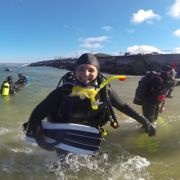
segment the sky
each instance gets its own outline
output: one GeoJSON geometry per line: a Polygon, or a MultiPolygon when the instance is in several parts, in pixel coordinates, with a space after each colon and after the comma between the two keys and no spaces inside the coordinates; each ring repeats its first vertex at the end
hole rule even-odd
{"type": "Polygon", "coordinates": [[[126,52],[133,53],[146,53],[153,52],[166,53],[171,52],[180,53],[180,0],[0,0],[0,63],[30,63],[45,60],[49,60],[59,58],[78,57],[83,53],[87,52],[96,53],[103,53],[113,55],[121,55],[126,52]]]}

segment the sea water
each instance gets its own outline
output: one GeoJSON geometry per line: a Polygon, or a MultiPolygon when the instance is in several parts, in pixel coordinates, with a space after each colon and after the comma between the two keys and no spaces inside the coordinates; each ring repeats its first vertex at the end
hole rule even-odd
{"type": "MultiPolygon", "coordinates": [[[[179,91],[180,87],[175,88],[172,99],[167,99],[166,110],[160,116],[157,122],[157,133],[155,137],[149,137],[140,129],[140,125],[136,121],[121,113],[116,111],[120,125],[120,128],[116,130],[108,125],[104,126],[109,132],[102,143],[100,151],[94,156],[78,156],[70,153],[65,157],[64,162],[60,161],[55,152],[48,152],[38,147],[25,142],[22,124],[27,121],[32,111],[51,91],[55,89],[61,76],[67,72],[66,70],[47,67],[25,67],[19,64],[0,65],[0,83],[2,83],[8,75],[13,76],[15,82],[17,79],[17,74],[21,72],[27,75],[29,79],[29,83],[24,89],[13,96],[7,97],[0,97],[0,179],[5,180],[56,180],[75,180],[139,180],[155,180],[159,179],[166,180],[175,180],[180,179],[180,173],[179,169],[180,165],[180,114],[179,109],[180,103],[179,101],[180,95],[179,91]],[[6,67],[11,68],[11,72],[4,71],[6,67]]],[[[140,78],[128,76],[126,81],[120,81],[116,80],[112,82],[112,86],[122,99],[129,104],[141,114],[141,108],[132,103],[135,89],[140,78]]]]}

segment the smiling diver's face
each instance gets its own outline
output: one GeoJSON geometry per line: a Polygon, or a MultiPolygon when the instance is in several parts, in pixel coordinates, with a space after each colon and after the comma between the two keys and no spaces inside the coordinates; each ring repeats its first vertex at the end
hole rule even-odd
{"type": "Polygon", "coordinates": [[[85,84],[88,84],[97,78],[98,74],[98,70],[97,69],[94,65],[88,64],[83,64],[79,65],[76,69],[75,74],[77,80],[85,84]]]}

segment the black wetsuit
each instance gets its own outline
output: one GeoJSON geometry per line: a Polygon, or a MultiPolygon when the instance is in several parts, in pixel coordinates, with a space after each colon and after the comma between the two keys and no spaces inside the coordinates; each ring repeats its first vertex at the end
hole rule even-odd
{"type": "MultiPolygon", "coordinates": [[[[72,85],[66,84],[68,85],[63,85],[63,86],[56,89],[47,96],[33,111],[30,117],[29,121],[29,125],[28,127],[30,131],[34,131],[36,128],[37,124],[40,124],[41,120],[47,117],[49,121],[53,122],[57,122],[76,123],[83,124],[96,127],[101,126],[102,126],[107,123],[108,119],[107,118],[107,112],[105,109],[106,105],[103,101],[103,97],[98,96],[99,106],[98,110],[93,110],[91,107],[90,100],[86,98],[82,100],[79,96],[71,97],[70,94],[72,90],[72,85]]],[[[141,123],[142,124],[146,124],[147,120],[142,116],[140,115],[135,111],[127,104],[123,102],[117,94],[111,89],[108,90],[108,95],[112,104],[112,106],[141,123]]]]}
{"type": "Polygon", "coordinates": [[[21,76],[17,81],[15,84],[19,86],[19,85],[23,86],[27,84],[28,82],[28,80],[26,76],[21,76]]]}
{"type": "MultiPolygon", "coordinates": [[[[113,126],[112,119],[116,121],[116,118],[109,118],[113,116],[112,109],[107,108],[107,104],[110,104],[118,110],[122,112],[141,123],[145,128],[145,130],[150,136],[155,135],[156,131],[152,125],[145,117],[140,115],[135,111],[127,104],[123,102],[117,94],[108,86],[101,89],[96,98],[98,105],[98,110],[94,110],[92,109],[90,100],[87,98],[82,99],[78,96],[71,96],[72,88],[77,83],[66,83],[56,89],[47,96],[33,111],[30,117],[29,121],[23,124],[26,135],[35,138],[39,146],[47,150],[54,150],[54,145],[51,145],[45,140],[41,122],[47,116],[48,121],[52,122],[61,123],[73,123],[82,124],[98,128],[100,128],[105,125],[109,120],[111,122],[111,126],[117,128],[117,127],[113,126]]],[[[95,87],[99,83],[96,83],[95,87]]]]}
{"type": "Polygon", "coordinates": [[[155,122],[153,121],[157,120],[159,113],[161,108],[162,110],[165,103],[165,101],[162,102],[158,101],[158,97],[159,95],[163,95],[167,97],[170,97],[173,90],[175,86],[179,86],[180,84],[180,82],[176,81],[177,80],[168,79],[168,80],[161,75],[162,80],[159,78],[155,76],[149,83],[149,91],[147,97],[143,102],[142,106],[143,114],[150,122],[155,122]]]}
{"type": "Polygon", "coordinates": [[[159,101],[159,96],[162,95],[166,96],[166,95],[169,90],[169,81],[167,81],[167,76],[164,74],[162,73],[158,75],[156,74],[152,75],[151,77],[147,79],[147,83],[144,86],[143,93],[144,95],[142,103],[142,108],[143,114],[150,122],[154,122],[158,118],[159,112],[160,107],[163,106],[165,101],[159,101]]]}

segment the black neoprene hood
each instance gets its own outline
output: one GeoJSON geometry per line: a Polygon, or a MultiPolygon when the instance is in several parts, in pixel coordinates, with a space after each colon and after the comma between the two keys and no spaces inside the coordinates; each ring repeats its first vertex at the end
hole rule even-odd
{"type": "Polygon", "coordinates": [[[100,67],[99,64],[99,63],[95,55],[94,55],[90,53],[84,53],[86,54],[82,54],[77,60],[75,64],[75,68],[76,68],[80,65],[85,64],[90,64],[96,67],[99,72],[100,67]]]}

